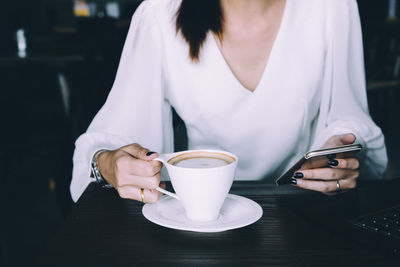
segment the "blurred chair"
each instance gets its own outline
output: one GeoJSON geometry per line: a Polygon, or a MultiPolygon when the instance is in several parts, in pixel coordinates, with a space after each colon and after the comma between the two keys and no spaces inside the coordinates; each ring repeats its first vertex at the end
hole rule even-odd
{"type": "Polygon", "coordinates": [[[399,108],[398,103],[400,100],[400,24],[393,22],[385,22],[375,28],[369,29],[370,34],[366,34],[365,47],[366,68],[367,78],[367,90],[369,98],[369,103],[371,114],[377,123],[384,129],[396,126],[392,123],[399,113],[399,108]]]}
{"type": "Polygon", "coordinates": [[[387,21],[382,20],[380,24],[370,24],[365,35],[365,50],[367,81],[367,90],[370,113],[375,122],[380,126],[384,134],[389,160],[388,168],[386,174],[387,178],[399,177],[400,173],[400,157],[398,151],[400,147],[400,124],[398,123],[400,114],[400,107],[398,104],[400,101],[400,26],[399,22],[387,21]]]}
{"type": "Polygon", "coordinates": [[[31,190],[47,194],[55,193],[62,208],[66,212],[70,205],[70,196],[66,192],[71,176],[71,163],[69,147],[69,131],[56,72],[52,66],[29,64],[1,67],[1,80],[4,87],[1,91],[0,104],[0,113],[5,126],[0,134],[1,149],[7,161],[7,180],[8,188],[26,187],[31,190]],[[37,167],[29,163],[34,161],[41,162],[37,167]],[[50,183],[54,183],[58,186],[50,188],[50,183]]]}

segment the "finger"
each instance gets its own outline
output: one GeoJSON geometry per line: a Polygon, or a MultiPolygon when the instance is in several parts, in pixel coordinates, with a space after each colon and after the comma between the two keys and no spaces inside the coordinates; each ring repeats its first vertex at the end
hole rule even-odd
{"type": "MultiPolygon", "coordinates": [[[[317,191],[324,193],[336,192],[337,188],[337,181],[318,181],[301,179],[297,179],[297,186],[305,189],[317,191]]],[[[351,178],[353,179],[346,179],[338,180],[340,184],[340,189],[350,189],[355,188],[357,184],[357,179],[355,178],[351,178]]]]}
{"type": "Polygon", "coordinates": [[[330,160],[328,164],[333,168],[349,169],[354,170],[358,169],[360,164],[357,158],[353,157],[354,158],[339,158],[334,160],[330,160]]]}
{"type": "Polygon", "coordinates": [[[156,175],[152,176],[145,177],[141,176],[131,175],[128,174],[118,178],[118,187],[129,186],[135,186],[140,188],[149,189],[154,189],[160,186],[161,174],[162,173],[157,173],[156,175]]]}
{"type": "Polygon", "coordinates": [[[152,160],[157,157],[158,157],[158,153],[151,151],[150,151],[147,149],[136,143],[122,147],[121,149],[133,156],[133,157],[144,160],[152,160]]]}
{"type": "MultiPolygon", "coordinates": [[[[313,169],[330,166],[330,167],[335,168],[348,169],[352,169],[354,170],[359,168],[359,162],[357,158],[355,157],[347,158],[333,158],[329,159],[326,157],[314,157],[304,163],[298,171],[300,171],[308,169],[313,169]]],[[[343,154],[338,154],[339,157],[343,156],[341,155],[343,154]]]]}
{"type": "Polygon", "coordinates": [[[158,201],[159,199],[163,194],[155,189],[152,189],[148,190],[144,190],[144,194],[146,202],[150,203],[154,203],[158,201]]]}
{"type": "Polygon", "coordinates": [[[333,135],[335,136],[331,136],[325,143],[322,147],[323,148],[330,148],[339,146],[343,145],[343,144],[340,139],[339,135],[333,135]]]}
{"type": "Polygon", "coordinates": [[[118,192],[120,197],[126,199],[131,199],[139,201],[143,201],[141,199],[141,195],[140,188],[139,188],[135,186],[122,186],[124,187],[120,187],[116,188],[118,192]]]}
{"type": "Polygon", "coordinates": [[[295,175],[296,178],[299,178],[315,180],[328,180],[326,181],[333,180],[352,178],[355,178],[359,176],[359,171],[357,170],[344,169],[330,168],[320,168],[316,169],[311,169],[303,170],[300,172],[297,172],[295,175]],[[299,176],[299,173],[303,174],[299,176]]]}
{"type": "Polygon", "coordinates": [[[325,143],[322,148],[330,148],[354,143],[356,139],[355,135],[351,133],[347,133],[345,134],[339,135],[335,135],[329,138],[325,143]]]}
{"type": "Polygon", "coordinates": [[[161,182],[159,186],[160,187],[163,189],[166,189],[166,183],[165,182],[161,182]]]}
{"type": "MultiPolygon", "coordinates": [[[[136,200],[142,202],[141,188],[133,186],[123,186],[125,187],[120,187],[117,189],[119,194],[121,198],[127,199],[131,199],[136,200]]],[[[143,192],[143,199],[145,203],[153,203],[157,202],[157,201],[162,194],[159,192],[153,189],[144,189],[143,192]]]]}
{"type": "Polygon", "coordinates": [[[153,176],[160,172],[162,167],[162,163],[158,161],[147,161],[135,158],[129,155],[128,155],[121,157],[117,160],[116,164],[118,176],[127,174],[139,176],[153,176]]]}
{"type": "Polygon", "coordinates": [[[329,161],[328,157],[322,156],[319,156],[308,159],[304,164],[303,164],[299,170],[309,169],[313,169],[317,168],[326,167],[328,166],[328,161],[329,161]]]}
{"type": "Polygon", "coordinates": [[[340,140],[343,145],[351,144],[355,142],[356,138],[356,136],[354,134],[350,133],[345,133],[347,134],[343,134],[339,136],[340,140]]]}
{"type": "Polygon", "coordinates": [[[131,174],[141,176],[149,176],[147,177],[153,176],[157,174],[161,171],[162,167],[163,166],[161,162],[157,161],[146,161],[132,158],[131,174]]]}

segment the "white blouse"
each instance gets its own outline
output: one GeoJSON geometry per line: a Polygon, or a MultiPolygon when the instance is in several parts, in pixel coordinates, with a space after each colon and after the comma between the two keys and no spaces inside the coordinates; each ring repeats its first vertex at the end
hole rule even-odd
{"type": "Polygon", "coordinates": [[[197,64],[189,59],[189,46],[175,30],[175,15],[181,0],[148,0],[143,2],[134,14],[123,51],[115,82],[106,102],[91,123],[87,131],[77,139],[73,160],[74,164],[71,188],[72,197],[75,202],[90,182],[90,162],[93,155],[98,149],[114,149],[130,143],[138,143],[151,150],[162,153],[174,151],[171,106],[175,108],[187,127],[189,149],[213,148],[229,151],[237,155],[239,160],[236,176],[237,180],[275,179],[308,150],[320,148],[328,138],[333,135],[351,132],[365,148],[362,157],[361,178],[382,177],[387,164],[387,158],[383,135],[369,116],[367,104],[361,30],[356,0],[287,0],[281,25],[262,77],[254,92],[247,90],[235,77],[224,59],[212,34],[208,34],[200,53],[200,60],[197,64]]]}

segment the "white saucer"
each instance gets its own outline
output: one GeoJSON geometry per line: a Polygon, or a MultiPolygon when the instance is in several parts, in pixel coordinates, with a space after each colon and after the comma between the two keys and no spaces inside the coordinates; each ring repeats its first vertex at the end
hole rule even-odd
{"type": "Polygon", "coordinates": [[[214,221],[202,223],[197,223],[189,220],[186,217],[184,209],[178,200],[166,195],[162,196],[155,204],[144,204],[142,211],[143,215],[150,221],[156,224],[166,227],[174,229],[201,232],[219,232],[242,227],[252,224],[261,218],[263,211],[260,205],[253,201],[244,197],[236,195],[228,194],[228,195],[221,209],[219,218],[214,221]]]}

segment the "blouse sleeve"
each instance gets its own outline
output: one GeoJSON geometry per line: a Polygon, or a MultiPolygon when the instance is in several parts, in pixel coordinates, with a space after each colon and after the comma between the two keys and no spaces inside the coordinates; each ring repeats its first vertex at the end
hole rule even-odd
{"type": "Polygon", "coordinates": [[[316,131],[312,149],[320,148],[331,136],[350,132],[356,134],[357,142],[365,147],[359,156],[361,164],[360,170],[362,178],[382,178],[387,165],[387,157],[384,137],[379,127],[376,126],[369,115],[366,92],[362,39],[360,20],[356,0],[329,0],[328,10],[327,37],[328,47],[325,73],[319,117],[316,124],[316,131]]]}
{"type": "Polygon", "coordinates": [[[171,152],[173,148],[173,134],[171,108],[164,96],[162,66],[162,35],[158,24],[151,6],[154,1],[144,1],[138,8],[133,16],[122,54],[116,77],[111,91],[104,105],[94,118],[86,132],[77,139],[73,160],[73,174],[70,189],[73,200],[77,201],[89,183],[94,179],[90,177],[91,171],[90,164],[94,153],[100,149],[115,149],[131,143],[137,143],[153,151],[162,152],[171,152]]]}

